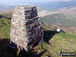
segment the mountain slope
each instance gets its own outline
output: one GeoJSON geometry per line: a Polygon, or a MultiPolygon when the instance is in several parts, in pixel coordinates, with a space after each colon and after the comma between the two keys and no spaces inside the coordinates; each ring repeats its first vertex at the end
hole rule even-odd
{"type": "MultiPolygon", "coordinates": [[[[32,51],[28,53],[22,52],[18,55],[16,54],[17,50],[13,49],[10,48],[10,43],[9,45],[10,41],[8,37],[8,39],[6,38],[2,38],[4,39],[0,38],[0,57],[2,54],[2,57],[46,57],[47,55],[53,57],[61,57],[60,54],[60,52],[76,52],[76,47],[75,49],[76,45],[76,35],[75,34],[71,34],[66,32],[67,33],[58,33],[50,28],[50,27],[43,25],[44,31],[44,38],[43,49],[41,49],[41,44],[37,44],[39,45],[35,47],[33,51],[32,49],[32,51]]],[[[5,30],[9,30],[9,31],[11,30],[7,29],[5,30]]]]}
{"type": "Polygon", "coordinates": [[[10,46],[10,35],[9,37],[10,33],[10,20],[4,17],[2,18],[0,18],[0,57],[46,57],[46,55],[49,55],[51,57],[60,57],[60,53],[61,51],[64,52],[76,52],[76,35],[75,34],[67,33],[69,32],[63,33],[58,33],[53,29],[56,29],[49,26],[47,26],[43,24],[42,23],[44,35],[43,37],[44,41],[43,45],[43,49],[41,49],[41,44],[38,44],[32,51],[28,53],[22,52],[18,55],[17,54],[17,50],[16,49],[12,49],[10,46]]]}
{"type": "MultiPolygon", "coordinates": [[[[76,6],[76,1],[66,1],[68,2],[62,1],[57,1],[55,2],[30,2],[26,4],[29,5],[34,5],[41,8],[42,9],[48,10],[51,11],[57,10],[61,8],[65,8],[66,7],[67,8],[76,6]]],[[[25,3],[25,2],[24,1],[24,3],[25,3]]]]}
{"type": "MultiPolygon", "coordinates": [[[[64,8],[57,11],[52,12],[48,11],[49,12],[42,14],[45,15],[41,17],[41,20],[44,22],[48,22],[49,23],[58,25],[63,26],[76,26],[76,7],[72,7],[70,8],[64,8]]],[[[40,14],[40,16],[41,16],[41,15],[40,14]]]]}

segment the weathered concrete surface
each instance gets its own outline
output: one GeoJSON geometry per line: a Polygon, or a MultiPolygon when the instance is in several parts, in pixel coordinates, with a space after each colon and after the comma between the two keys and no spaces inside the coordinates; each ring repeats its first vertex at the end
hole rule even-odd
{"type": "Polygon", "coordinates": [[[25,7],[18,7],[14,10],[11,21],[11,30],[10,34],[11,42],[17,45],[17,48],[25,49],[27,52],[28,49],[32,49],[36,44],[37,43],[42,39],[42,34],[43,36],[42,32],[42,28],[41,23],[37,15],[37,11],[36,7],[33,7],[27,6],[25,7]]]}

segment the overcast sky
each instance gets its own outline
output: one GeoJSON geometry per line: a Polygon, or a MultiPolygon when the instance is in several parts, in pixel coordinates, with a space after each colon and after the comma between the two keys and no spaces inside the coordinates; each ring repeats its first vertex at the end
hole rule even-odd
{"type": "Polygon", "coordinates": [[[69,1],[73,1],[71,0],[0,0],[0,3],[5,4],[3,3],[7,4],[12,3],[16,3],[29,2],[50,2],[63,1],[67,1],[65,2],[69,1]]]}

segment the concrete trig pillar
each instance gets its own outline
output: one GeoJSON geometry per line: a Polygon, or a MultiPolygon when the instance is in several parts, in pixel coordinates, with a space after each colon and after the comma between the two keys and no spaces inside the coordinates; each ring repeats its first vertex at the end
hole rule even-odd
{"type": "Polygon", "coordinates": [[[39,43],[39,42],[42,38],[43,34],[42,27],[40,23],[41,23],[39,17],[38,19],[37,11],[36,7],[24,6],[26,7],[18,7],[14,10],[11,21],[11,30],[10,34],[11,44],[12,47],[15,47],[26,50],[27,51],[31,49],[38,43],[39,43]]]}

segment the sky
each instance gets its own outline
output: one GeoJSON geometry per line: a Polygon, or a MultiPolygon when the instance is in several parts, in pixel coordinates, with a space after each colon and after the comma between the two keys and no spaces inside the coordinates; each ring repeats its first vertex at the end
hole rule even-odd
{"type": "Polygon", "coordinates": [[[14,3],[18,3],[27,2],[25,3],[30,2],[54,2],[59,1],[63,1],[67,2],[68,1],[73,1],[71,0],[0,0],[0,4],[9,4],[14,3]]]}

